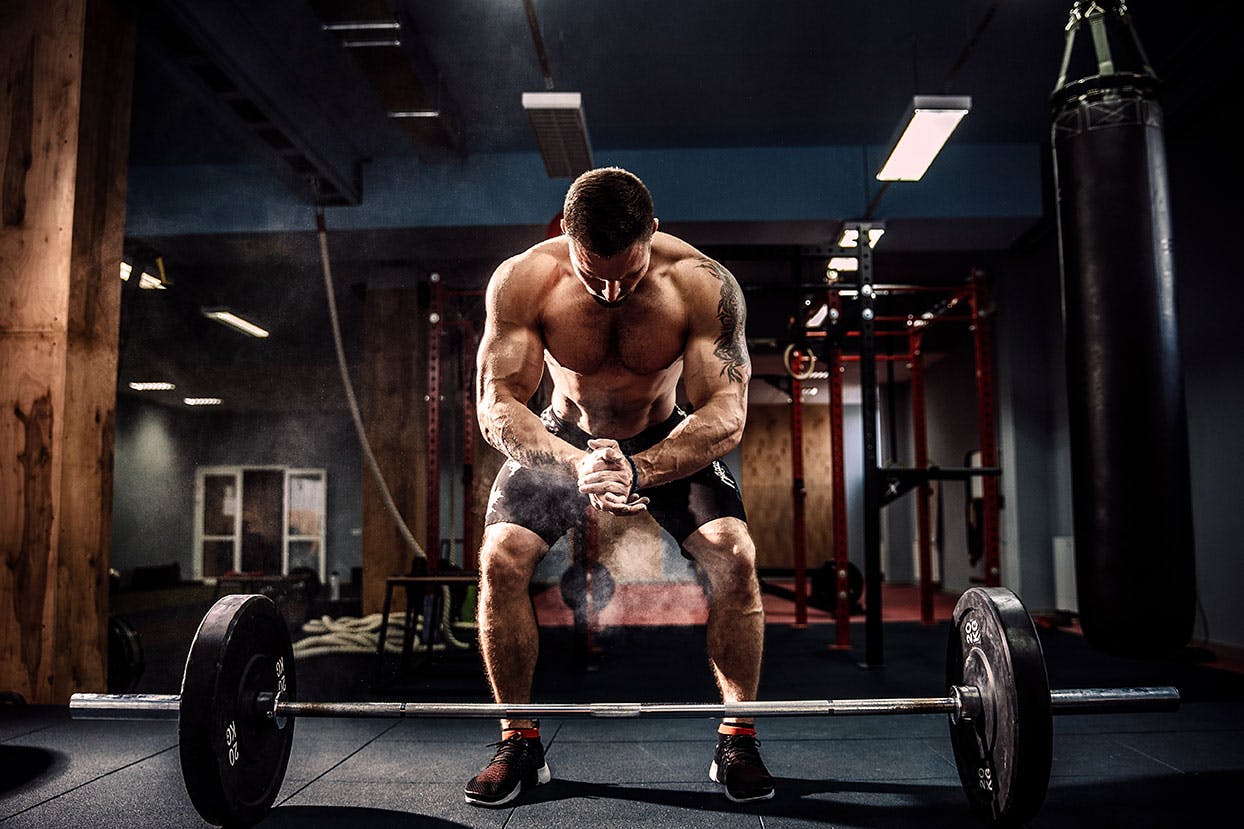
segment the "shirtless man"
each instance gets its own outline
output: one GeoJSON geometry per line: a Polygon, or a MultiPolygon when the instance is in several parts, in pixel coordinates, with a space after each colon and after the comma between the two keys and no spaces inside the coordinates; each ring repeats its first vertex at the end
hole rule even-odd
{"type": "MultiPolygon", "coordinates": [[[[538,562],[558,538],[581,520],[588,505],[621,516],[648,510],[702,569],[710,582],[706,650],[723,701],[755,700],[758,686],[764,623],[753,546],[737,484],[719,459],[739,444],[745,421],[750,364],[744,337],[745,307],[739,285],[726,269],[676,237],[658,232],[650,194],[638,177],[616,167],[587,171],[572,184],[565,199],[561,236],[542,242],[499,265],[487,287],[487,321],[478,354],[478,413],[484,438],[509,458],[498,474],[490,498],[480,558],[479,640],[494,700],[514,704],[530,703],[539,632],[527,589],[538,562]],[[546,368],[554,385],[550,407],[539,417],[526,408],[546,368]],[[676,407],[676,386],[681,377],[692,414],[676,407]]],[[[551,780],[536,720],[502,720],[502,738],[493,760],[465,785],[467,803],[498,807],[513,800],[521,789],[551,780]]],[[[758,753],[753,721],[740,718],[722,722],[709,774],[735,803],[772,798],[773,782],[758,753]]]]}

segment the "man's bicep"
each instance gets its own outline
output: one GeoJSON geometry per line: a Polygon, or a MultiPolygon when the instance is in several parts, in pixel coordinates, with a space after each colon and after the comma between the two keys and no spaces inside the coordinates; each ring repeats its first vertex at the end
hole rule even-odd
{"type": "Polygon", "coordinates": [[[478,394],[481,404],[491,403],[499,392],[507,392],[524,404],[533,394],[540,381],[543,370],[543,346],[532,301],[515,259],[510,259],[500,265],[490,280],[485,297],[486,321],[477,354],[478,394]]]}
{"type": "Polygon", "coordinates": [[[683,381],[688,400],[694,409],[699,409],[713,399],[719,398],[745,403],[751,368],[744,348],[741,361],[734,355],[724,359],[719,352],[720,347],[715,338],[693,336],[689,342],[685,353],[683,381]]]}
{"type": "Polygon", "coordinates": [[[746,308],[741,289],[732,274],[723,266],[713,260],[705,258],[696,262],[696,276],[701,276],[692,309],[691,331],[684,362],[684,377],[688,396],[693,405],[701,405],[715,395],[735,393],[745,395],[751,372],[745,332],[746,308]]]}
{"type": "Polygon", "coordinates": [[[479,396],[481,403],[489,403],[500,393],[506,394],[523,403],[529,399],[539,385],[543,371],[543,345],[537,332],[529,326],[500,321],[491,321],[486,325],[477,356],[479,384],[479,396]]]}

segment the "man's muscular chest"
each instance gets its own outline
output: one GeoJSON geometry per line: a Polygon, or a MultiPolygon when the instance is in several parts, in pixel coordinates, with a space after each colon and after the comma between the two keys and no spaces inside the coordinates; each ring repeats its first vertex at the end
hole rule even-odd
{"type": "Polygon", "coordinates": [[[677,303],[662,303],[659,296],[631,296],[621,307],[614,309],[602,308],[587,296],[557,305],[543,318],[544,347],[560,366],[581,375],[614,374],[650,375],[669,369],[684,355],[687,334],[685,317],[677,303]]]}

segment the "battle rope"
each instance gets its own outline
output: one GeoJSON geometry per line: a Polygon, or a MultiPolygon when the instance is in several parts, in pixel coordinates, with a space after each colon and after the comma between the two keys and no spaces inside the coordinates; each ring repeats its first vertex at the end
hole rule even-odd
{"type": "MultiPolygon", "coordinates": [[[[427,555],[415,539],[392,497],[391,492],[384,478],[367,437],[346,361],[335,297],[335,291],[327,242],[327,232],[323,206],[318,203],[318,179],[313,184],[317,194],[315,215],[320,254],[321,269],[323,274],[331,328],[341,378],[352,420],[368,467],[380,491],[385,508],[397,527],[404,540],[418,558],[426,559],[427,555]]],[[[443,589],[442,616],[440,622],[441,634],[448,644],[459,649],[468,649],[470,644],[454,637],[448,586],[443,589]]]]}

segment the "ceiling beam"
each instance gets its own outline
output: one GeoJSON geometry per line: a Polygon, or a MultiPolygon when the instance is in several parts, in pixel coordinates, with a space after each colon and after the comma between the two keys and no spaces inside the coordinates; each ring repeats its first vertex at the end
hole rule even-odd
{"type": "Polygon", "coordinates": [[[228,1],[207,3],[184,0],[163,0],[162,9],[151,8],[148,23],[156,30],[161,47],[207,97],[217,100],[226,119],[240,125],[258,140],[259,155],[275,175],[304,202],[354,206],[362,201],[362,182],[359,153],[343,132],[301,86],[289,57],[275,52],[262,32],[252,24],[243,4],[228,1]]]}
{"type": "Polygon", "coordinates": [[[311,0],[310,5],[322,21],[324,29],[333,35],[367,79],[392,120],[408,135],[421,161],[432,162],[464,157],[466,152],[458,113],[443,78],[413,20],[403,7],[395,10],[388,0],[311,0]]]}

